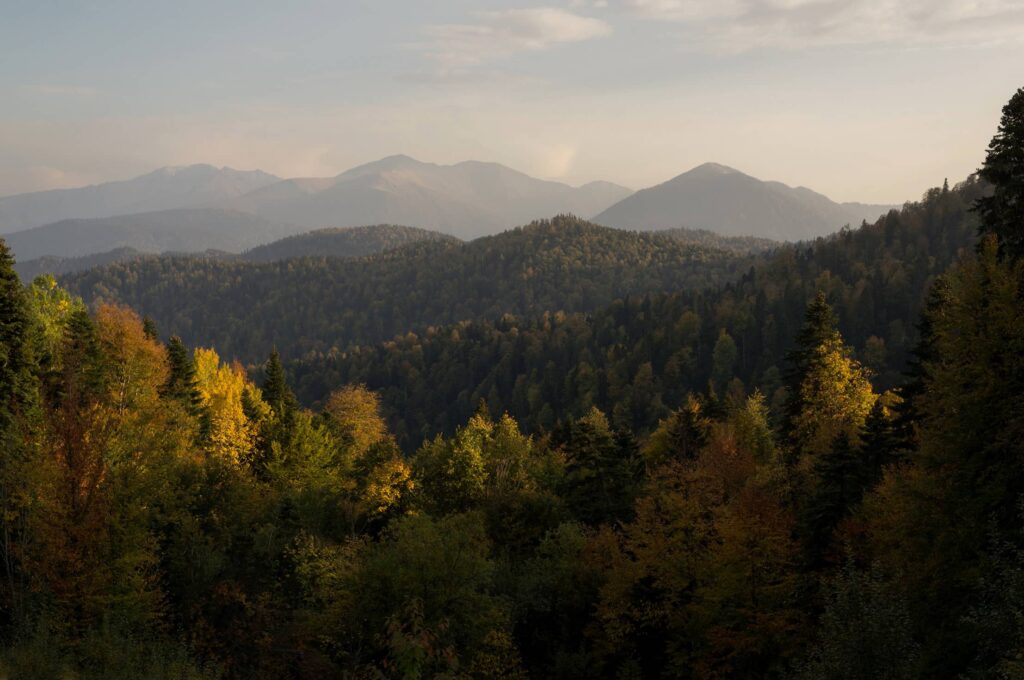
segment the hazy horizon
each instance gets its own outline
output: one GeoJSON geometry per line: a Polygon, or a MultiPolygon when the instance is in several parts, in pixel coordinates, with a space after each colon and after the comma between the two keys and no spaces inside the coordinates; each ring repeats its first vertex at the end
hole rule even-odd
{"type": "Polygon", "coordinates": [[[814,189],[837,201],[900,203],[943,181],[960,181],[979,165],[1001,107],[1019,83],[1018,64],[1024,63],[1024,4],[1017,0],[942,0],[824,2],[817,0],[576,0],[538,4],[452,1],[442,7],[397,0],[358,1],[343,3],[309,2],[296,6],[253,8],[244,3],[183,3],[154,7],[125,2],[11,7],[0,32],[6,58],[0,65],[0,84],[7,103],[0,115],[0,196],[131,178],[162,166],[206,163],[285,176],[328,176],[395,153],[442,165],[468,160],[495,161],[534,176],[579,185],[600,179],[640,190],[706,162],[719,162],[756,177],[814,189]]]}

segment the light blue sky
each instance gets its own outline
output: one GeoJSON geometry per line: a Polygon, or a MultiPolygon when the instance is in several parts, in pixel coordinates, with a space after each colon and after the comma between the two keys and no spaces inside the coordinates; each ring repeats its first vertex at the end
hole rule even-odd
{"type": "Polygon", "coordinates": [[[162,165],[206,162],[291,176],[327,175],[396,152],[443,164],[471,158],[501,162],[534,175],[576,183],[602,178],[637,188],[657,183],[704,161],[716,160],[766,179],[810,186],[840,200],[901,202],[948,177],[956,182],[977,167],[1006,100],[1024,81],[1024,0],[567,0],[556,2],[377,0],[242,2],[217,0],[50,2],[43,0],[0,0],[0,195],[131,177],[162,165]]]}

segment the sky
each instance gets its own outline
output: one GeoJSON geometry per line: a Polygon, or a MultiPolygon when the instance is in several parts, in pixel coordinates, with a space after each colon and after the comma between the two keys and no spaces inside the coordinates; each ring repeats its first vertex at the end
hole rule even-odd
{"type": "Polygon", "coordinates": [[[535,176],[575,184],[606,179],[635,189],[659,183],[705,161],[720,162],[761,178],[812,187],[836,200],[895,203],[918,198],[929,186],[958,181],[976,169],[997,126],[1001,107],[1024,82],[1024,0],[574,0],[530,2],[442,0],[174,0],[0,0],[0,195],[129,178],[165,165],[211,164],[291,176],[331,176],[358,164],[399,153],[439,164],[470,159],[499,162],[535,176]]]}

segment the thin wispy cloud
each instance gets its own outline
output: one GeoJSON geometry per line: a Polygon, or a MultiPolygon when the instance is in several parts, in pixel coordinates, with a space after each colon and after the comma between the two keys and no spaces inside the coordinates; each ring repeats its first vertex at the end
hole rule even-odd
{"type": "Polygon", "coordinates": [[[684,27],[688,44],[699,49],[739,51],[761,48],[800,49],[810,47],[850,45],[894,45],[902,47],[986,45],[1024,41],[1024,0],[621,0],[619,6],[638,17],[674,23],[684,27]]]}
{"type": "Polygon", "coordinates": [[[536,7],[477,13],[472,23],[430,25],[424,30],[427,40],[425,51],[443,71],[456,71],[476,66],[494,60],[504,58],[519,52],[544,51],[560,45],[585,41],[609,35],[612,30],[608,23],[600,19],[581,15],[565,9],[553,7],[536,7]]]}

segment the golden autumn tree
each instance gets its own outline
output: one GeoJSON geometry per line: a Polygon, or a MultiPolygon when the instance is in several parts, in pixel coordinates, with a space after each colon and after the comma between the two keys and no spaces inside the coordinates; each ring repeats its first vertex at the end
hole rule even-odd
{"type": "Polygon", "coordinates": [[[208,441],[208,448],[215,455],[221,456],[236,463],[245,460],[255,446],[259,427],[247,415],[243,406],[247,398],[251,404],[268,412],[259,395],[248,380],[243,368],[236,363],[231,365],[223,363],[214,349],[197,348],[194,353],[197,385],[204,407],[208,409],[210,421],[208,441]]]}

